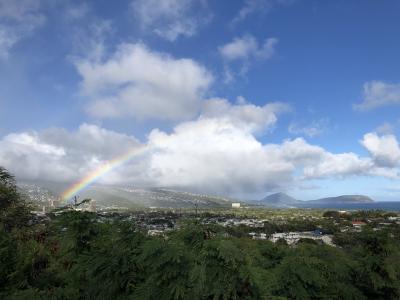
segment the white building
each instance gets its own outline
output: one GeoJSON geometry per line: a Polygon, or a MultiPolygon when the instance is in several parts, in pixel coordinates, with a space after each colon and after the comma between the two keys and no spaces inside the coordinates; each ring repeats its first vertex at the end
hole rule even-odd
{"type": "Polygon", "coordinates": [[[319,240],[328,245],[334,246],[333,245],[332,240],[332,236],[328,235],[316,234],[313,232],[286,232],[282,233],[275,233],[271,235],[270,240],[271,241],[275,243],[276,242],[280,239],[284,239],[287,243],[289,245],[296,244],[300,239],[304,238],[316,240],[319,240]]]}
{"type": "Polygon", "coordinates": [[[96,204],[95,200],[92,199],[90,202],[89,206],[88,211],[92,212],[96,212],[96,204]]]}
{"type": "Polygon", "coordinates": [[[265,233],[260,233],[250,232],[249,235],[250,237],[251,235],[252,239],[262,240],[266,240],[267,238],[267,234],[265,233]]]}
{"type": "Polygon", "coordinates": [[[232,203],[232,208],[240,208],[241,206],[241,204],[239,203],[232,203]]]}

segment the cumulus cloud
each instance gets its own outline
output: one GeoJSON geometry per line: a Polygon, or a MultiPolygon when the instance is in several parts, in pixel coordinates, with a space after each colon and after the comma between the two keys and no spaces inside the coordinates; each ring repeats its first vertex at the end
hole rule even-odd
{"type": "Polygon", "coordinates": [[[262,130],[271,128],[276,123],[278,115],[279,114],[290,110],[290,106],[286,104],[277,102],[273,103],[268,103],[263,106],[258,106],[248,102],[242,97],[238,104],[234,105],[225,99],[219,98],[205,100],[202,111],[202,118],[215,118],[227,120],[236,126],[254,131],[262,130]]]}
{"type": "Polygon", "coordinates": [[[327,178],[344,178],[350,176],[381,176],[398,179],[398,163],[399,155],[398,143],[393,147],[398,156],[388,161],[387,156],[393,154],[393,149],[387,148],[394,143],[392,138],[382,137],[372,142],[376,137],[370,134],[364,136],[365,146],[371,153],[371,157],[361,157],[354,153],[332,153],[319,146],[310,144],[303,138],[286,140],[281,143],[262,143],[256,138],[254,131],[256,127],[274,124],[272,116],[276,113],[274,109],[263,117],[264,121],[259,123],[259,117],[253,115],[253,110],[248,116],[241,105],[229,105],[216,113],[205,113],[195,120],[180,123],[170,133],[157,129],[152,130],[145,143],[140,143],[134,137],[108,130],[94,125],[82,124],[76,132],[55,128],[37,132],[26,132],[10,134],[0,140],[0,164],[8,168],[20,178],[71,181],[78,179],[110,160],[134,149],[141,149],[140,155],[100,179],[105,183],[170,187],[186,190],[235,196],[251,194],[293,187],[306,184],[311,180],[327,178]],[[244,123],[260,125],[243,126],[244,123]],[[228,113],[234,116],[227,117],[228,113]]]}
{"type": "Polygon", "coordinates": [[[222,57],[227,60],[238,60],[261,59],[268,59],[272,57],[275,52],[275,47],[279,40],[275,38],[270,38],[266,39],[264,43],[260,44],[252,35],[245,35],[241,37],[236,37],[233,41],[218,48],[222,57]]]}
{"type": "Polygon", "coordinates": [[[221,119],[201,119],[197,121],[184,123],[176,127],[173,133],[169,134],[155,129],[149,136],[149,143],[155,151],[151,158],[151,168],[153,177],[163,186],[171,186],[208,192],[233,194],[241,192],[253,192],[273,188],[282,183],[290,181],[292,166],[285,162],[275,160],[273,156],[269,156],[264,149],[263,145],[254,138],[250,133],[235,126],[227,120],[221,119]]]}
{"type": "Polygon", "coordinates": [[[198,31],[200,27],[208,23],[211,17],[207,10],[207,6],[204,1],[196,0],[134,0],[131,5],[135,17],[144,30],[149,30],[161,37],[167,40],[172,41],[176,40],[179,36],[184,36],[189,37],[194,35],[198,31]]]}
{"type": "Polygon", "coordinates": [[[383,167],[394,168],[400,166],[400,149],[399,144],[395,136],[391,134],[388,134],[380,136],[375,133],[368,133],[364,135],[361,143],[369,152],[374,160],[377,166],[383,167]]]}
{"type": "Polygon", "coordinates": [[[20,0],[16,1],[0,0],[0,58],[6,58],[13,46],[23,39],[30,35],[40,26],[45,22],[45,16],[40,12],[41,0],[20,0]]]}
{"type": "Polygon", "coordinates": [[[137,147],[140,145],[139,141],[133,137],[105,129],[98,126],[83,123],[76,132],[70,132],[62,128],[51,128],[44,131],[40,134],[40,139],[43,143],[53,145],[56,147],[68,149],[68,154],[72,154],[75,156],[84,156],[89,152],[91,156],[95,156],[99,160],[106,160],[111,159],[129,149],[137,147]]]}
{"type": "Polygon", "coordinates": [[[287,6],[292,4],[295,0],[245,0],[244,3],[243,7],[242,7],[234,18],[231,23],[232,25],[236,25],[238,23],[243,21],[253,14],[264,14],[269,12],[274,8],[277,6],[283,5],[287,6]]]}
{"type": "Polygon", "coordinates": [[[82,79],[82,92],[93,100],[88,107],[88,111],[91,115],[102,118],[132,117],[136,119],[146,119],[179,120],[191,118],[198,113],[204,93],[207,91],[213,80],[212,75],[201,65],[190,59],[176,59],[168,55],[151,51],[142,44],[122,44],[112,56],[106,61],[95,61],[88,59],[77,60],[75,64],[82,79]]]}
{"type": "Polygon", "coordinates": [[[151,157],[151,168],[153,172],[150,177],[156,178],[161,185],[218,193],[237,194],[263,192],[270,190],[279,190],[305,183],[309,180],[328,178],[345,178],[351,176],[383,176],[393,178],[397,171],[376,166],[370,157],[361,157],[354,153],[332,153],[318,146],[307,143],[303,138],[287,140],[280,144],[263,144],[249,131],[237,126],[228,119],[216,119],[200,118],[199,120],[180,124],[169,134],[155,129],[150,135],[149,140],[150,148],[155,151],[151,157]]]}
{"type": "Polygon", "coordinates": [[[354,153],[347,153],[333,154],[328,152],[324,152],[321,158],[317,162],[316,164],[312,164],[308,166],[304,169],[304,174],[307,179],[313,178],[332,177],[338,177],[370,175],[373,170],[373,164],[369,158],[361,158],[354,153]]]}
{"type": "Polygon", "coordinates": [[[396,105],[400,104],[400,84],[396,83],[389,83],[381,81],[373,81],[369,82],[366,82],[363,87],[363,93],[364,97],[362,102],[354,105],[354,109],[362,111],[375,109],[380,107],[392,105],[396,105]]]}
{"type": "Polygon", "coordinates": [[[273,38],[268,38],[263,43],[256,40],[256,38],[248,34],[241,37],[236,37],[230,42],[218,48],[220,54],[224,61],[224,79],[225,83],[231,83],[235,78],[236,74],[242,75],[246,74],[252,62],[271,59],[275,53],[275,49],[279,39],[273,38]]]}
{"type": "Polygon", "coordinates": [[[59,128],[48,129],[41,132],[34,131],[10,134],[4,137],[0,142],[0,164],[10,170],[23,179],[35,179],[55,181],[72,181],[80,178],[103,163],[131,149],[141,147],[140,143],[134,138],[129,136],[104,129],[94,125],[82,124],[77,131],[72,132],[59,128]]]}
{"type": "Polygon", "coordinates": [[[352,153],[343,153],[335,154],[328,151],[319,146],[309,144],[302,138],[298,138],[286,141],[280,145],[266,145],[266,148],[271,152],[276,153],[277,160],[289,162],[292,164],[294,169],[302,169],[302,178],[307,179],[331,177],[343,177],[351,175],[367,175],[371,166],[368,158],[363,159],[352,153]]]}

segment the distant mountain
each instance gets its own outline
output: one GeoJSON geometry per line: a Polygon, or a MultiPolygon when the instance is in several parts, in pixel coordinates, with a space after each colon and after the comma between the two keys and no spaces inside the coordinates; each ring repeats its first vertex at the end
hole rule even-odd
{"type": "MultiPolygon", "coordinates": [[[[94,199],[97,207],[102,208],[108,207],[111,208],[144,208],[148,207],[171,208],[193,208],[196,204],[199,207],[231,207],[232,202],[241,202],[239,201],[227,198],[179,191],[161,188],[135,188],[127,186],[115,186],[93,185],[78,194],[81,200],[88,198],[94,199]]],[[[248,202],[252,205],[279,208],[336,208],[345,207],[351,205],[367,205],[375,202],[371,198],[361,195],[346,195],[335,197],[331,197],[314,200],[304,201],[298,200],[284,193],[274,193],[260,200],[248,202]]],[[[18,184],[20,189],[35,203],[41,206],[52,201],[60,200],[60,195],[68,186],[64,184],[48,182],[27,182],[18,184]]]]}
{"type": "Polygon", "coordinates": [[[105,206],[122,206],[130,208],[139,207],[181,208],[193,208],[196,204],[200,207],[216,207],[231,206],[232,201],[226,198],[207,195],[184,192],[159,188],[144,188],[122,187],[100,186],[92,186],[81,193],[81,197],[96,199],[96,203],[105,206]]]}
{"type": "Polygon", "coordinates": [[[268,196],[258,201],[260,205],[275,207],[296,207],[300,201],[284,193],[280,192],[279,193],[275,193],[268,196]]]}
{"type": "Polygon", "coordinates": [[[276,193],[268,196],[260,200],[252,203],[260,205],[269,207],[282,208],[320,208],[337,207],[341,205],[356,204],[361,204],[374,203],[374,200],[367,196],[361,195],[345,195],[334,197],[320,198],[322,199],[304,201],[298,200],[284,193],[276,193]]]}
{"type": "Polygon", "coordinates": [[[18,183],[18,188],[19,192],[23,195],[35,205],[41,208],[41,207],[50,205],[52,203],[57,203],[61,200],[59,196],[54,191],[50,190],[45,187],[41,186],[31,183],[20,183],[19,185],[18,183]]]}
{"type": "MultiPolygon", "coordinates": [[[[200,194],[177,191],[160,188],[139,188],[116,186],[92,185],[77,195],[81,199],[90,198],[95,200],[97,207],[142,208],[150,207],[169,208],[184,208],[195,207],[196,203],[200,207],[231,207],[232,200],[227,198],[200,194]]],[[[49,197],[58,197],[67,186],[62,185],[49,182],[29,182],[29,184],[23,183],[19,184],[21,190],[24,190],[26,194],[30,197],[33,202],[39,201],[44,202],[49,197]],[[35,194],[31,193],[35,190],[35,194]]]]}
{"type": "Polygon", "coordinates": [[[323,198],[315,200],[307,201],[309,203],[321,204],[332,203],[340,204],[351,203],[370,203],[374,202],[374,200],[367,196],[361,195],[342,195],[342,196],[323,198]]]}

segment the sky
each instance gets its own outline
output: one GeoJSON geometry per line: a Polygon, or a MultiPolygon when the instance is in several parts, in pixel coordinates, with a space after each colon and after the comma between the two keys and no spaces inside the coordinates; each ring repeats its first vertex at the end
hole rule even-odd
{"type": "Polygon", "coordinates": [[[97,183],[149,187],[161,187],[248,199],[257,199],[269,193],[281,191],[303,200],[346,194],[364,194],[381,201],[400,200],[400,72],[400,2],[395,0],[335,1],[301,0],[245,0],[241,1],[169,0],[74,1],[70,0],[0,0],[0,165],[6,167],[20,180],[46,180],[72,184],[108,163],[132,153],[127,160],[98,177],[97,183]]]}

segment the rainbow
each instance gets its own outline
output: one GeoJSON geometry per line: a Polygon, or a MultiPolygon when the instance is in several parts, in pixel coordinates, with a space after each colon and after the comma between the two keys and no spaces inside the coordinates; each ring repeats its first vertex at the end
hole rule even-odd
{"type": "Polygon", "coordinates": [[[143,146],[144,147],[132,149],[127,152],[112,159],[102,164],[75,183],[66,189],[61,195],[63,202],[67,201],[77,194],[104,175],[106,174],[132,159],[136,156],[142,154],[147,148],[143,146]]]}

